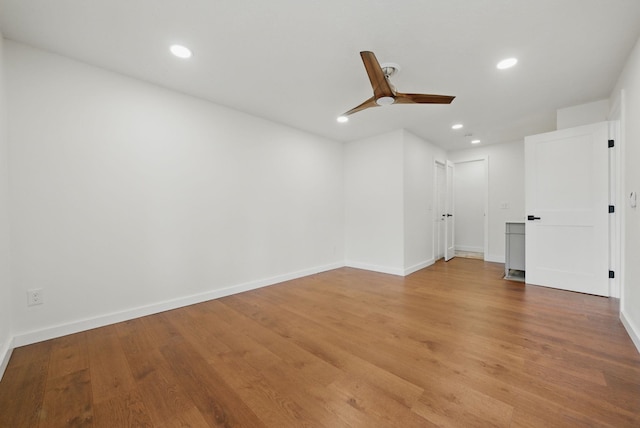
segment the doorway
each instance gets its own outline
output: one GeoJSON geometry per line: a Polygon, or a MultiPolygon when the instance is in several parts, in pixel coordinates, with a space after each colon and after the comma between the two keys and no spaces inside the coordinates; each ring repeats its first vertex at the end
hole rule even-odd
{"type": "Polygon", "coordinates": [[[489,160],[485,157],[455,162],[454,199],[454,208],[457,218],[455,224],[455,251],[457,256],[471,258],[484,259],[487,253],[488,233],[487,203],[488,193],[488,171],[487,164],[489,160]]]}

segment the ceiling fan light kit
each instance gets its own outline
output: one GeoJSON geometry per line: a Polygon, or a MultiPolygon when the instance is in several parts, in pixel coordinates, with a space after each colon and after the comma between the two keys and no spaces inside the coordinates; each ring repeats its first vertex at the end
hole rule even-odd
{"type": "Polygon", "coordinates": [[[376,100],[376,104],[383,106],[394,104],[395,100],[393,97],[388,96],[384,96],[377,99],[376,100]]]}
{"type": "Polygon", "coordinates": [[[390,83],[389,78],[401,69],[396,63],[385,63],[381,65],[378,61],[373,52],[363,50],[360,54],[372,87],[374,95],[359,105],[344,113],[341,117],[345,117],[368,108],[396,104],[450,104],[456,96],[437,95],[429,94],[414,94],[397,92],[394,86],[390,83]]]}

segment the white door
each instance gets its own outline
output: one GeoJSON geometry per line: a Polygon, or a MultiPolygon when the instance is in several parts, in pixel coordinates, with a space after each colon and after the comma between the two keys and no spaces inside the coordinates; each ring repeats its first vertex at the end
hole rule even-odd
{"type": "Polygon", "coordinates": [[[609,296],[608,275],[608,123],[602,123],[557,131],[525,138],[525,171],[526,229],[526,283],[598,295],[609,296]]]}
{"type": "Polygon", "coordinates": [[[446,241],[445,239],[446,233],[445,227],[446,223],[446,175],[445,164],[436,161],[435,164],[436,169],[435,180],[435,193],[436,197],[435,204],[435,235],[435,259],[438,260],[444,257],[446,241]]]}
{"type": "Polygon", "coordinates": [[[453,195],[454,165],[451,161],[446,161],[446,199],[445,204],[446,208],[445,219],[445,261],[448,261],[454,257],[455,257],[454,232],[454,193],[453,195]]]}

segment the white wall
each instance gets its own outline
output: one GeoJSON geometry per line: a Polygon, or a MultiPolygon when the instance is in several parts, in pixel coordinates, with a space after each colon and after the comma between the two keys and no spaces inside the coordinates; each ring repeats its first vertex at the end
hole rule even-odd
{"type": "Polygon", "coordinates": [[[560,109],[557,110],[557,129],[563,129],[581,126],[606,121],[608,117],[609,107],[609,100],[607,99],[560,109]]]}
{"type": "Polygon", "coordinates": [[[344,259],[343,146],[337,143],[68,59],[7,41],[5,45],[6,58],[13,217],[13,299],[16,345],[222,295],[342,265],[344,259]],[[44,305],[26,307],[26,289],[44,288],[44,305]]]}
{"type": "Polygon", "coordinates": [[[345,144],[345,243],[346,265],[400,275],[404,270],[403,185],[403,130],[399,130],[384,134],[352,142],[345,144]]]}
{"type": "Polygon", "coordinates": [[[345,144],[345,196],[346,204],[345,242],[346,264],[350,266],[398,275],[405,275],[434,263],[433,246],[434,221],[433,202],[434,159],[446,160],[446,152],[405,130],[397,130],[392,132],[345,144]]]}
{"type": "Polygon", "coordinates": [[[486,181],[485,160],[475,160],[471,161],[455,163],[454,191],[455,231],[455,249],[461,251],[484,252],[485,206],[486,192],[486,181]]]}
{"type": "Polygon", "coordinates": [[[8,162],[7,124],[6,120],[4,72],[4,41],[0,33],[0,380],[2,376],[10,354],[12,338],[11,321],[11,298],[9,264],[9,192],[8,183],[9,177],[8,162]]]}
{"type": "MultiPolygon", "coordinates": [[[[613,103],[620,101],[622,92],[624,93],[622,109],[621,131],[624,143],[623,168],[623,195],[628,195],[632,192],[640,192],[640,137],[640,72],[640,40],[632,52],[619,79],[611,97],[613,103]]],[[[640,265],[638,261],[640,257],[640,208],[631,208],[625,198],[622,202],[624,206],[625,229],[624,236],[625,246],[623,280],[621,300],[621,317],[637,347],[640,351],[640,265]]]]}
{"type": "Polygon", "coordinates": [[[488,156],[488,173],[489,177],[488,192],[488,213],[489,218],[488,231],[488,250],[484,260],[505,263],[505,222],[524,222],[525,215],[524,180],[524,141],[515,142],[482,146],[463,150],[448,152],[449,160],[455,163],[488,156]],[[507,208],[501,208],[503,204],[507,204],[507,208]]]}
{"type": "Polygon", "coordinates": [[[435,160],[446,161],[446,152],[438,147],[425,141],[405,130],[403,131],[404,149],[404,273],[408,274],[431,264],[435,262],[434,249],[434,227],[435,217],[434,196],[435,160]]]}

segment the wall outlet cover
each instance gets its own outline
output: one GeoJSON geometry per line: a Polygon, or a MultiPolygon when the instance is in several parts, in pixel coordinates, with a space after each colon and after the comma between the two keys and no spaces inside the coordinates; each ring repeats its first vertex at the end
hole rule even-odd
{"type": "Polygon", "coordinates": [[[29,289],[31,290],[27,290],[27,295],[28,299],[27,303],[29,307],[30,306],[39,305],[44,303],[43,298],[43,289],[29,289]]]}

